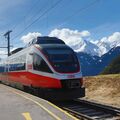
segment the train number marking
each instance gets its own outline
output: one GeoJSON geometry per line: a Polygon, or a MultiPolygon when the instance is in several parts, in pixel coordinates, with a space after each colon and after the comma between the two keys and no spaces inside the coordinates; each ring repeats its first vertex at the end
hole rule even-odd
{"type": "Polygon", "coordinates": [[[67,77],[68,79],[73,78],[75,78],[75,75],[68,75],[67,77]]]}

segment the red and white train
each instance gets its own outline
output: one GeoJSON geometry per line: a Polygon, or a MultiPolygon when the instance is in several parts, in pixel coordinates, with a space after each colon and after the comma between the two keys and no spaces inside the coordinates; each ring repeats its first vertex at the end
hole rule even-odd
{"type": "Polygon", "coordinates": [[[28,46],[23,49],[21,48],[14,50],[10,56],[3,62],[1,62],[0,67],[0,81],[4,83],[18,88],[27,91],[33,91],[38,94],[44,96],[45,98],[59,100],[66,100],[73,99],[86,96],[85,95],[85,89],[83,84],[83,80],[81,71],[79,61],[75,52],[69,47],[61,40],[55,37],[38,37],[38,38],[31,41],[28,45],[28,46]]]}

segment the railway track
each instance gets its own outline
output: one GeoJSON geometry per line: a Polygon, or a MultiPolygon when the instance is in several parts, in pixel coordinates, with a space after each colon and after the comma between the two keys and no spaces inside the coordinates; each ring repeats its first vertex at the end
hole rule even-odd
{"type": "Polygon", "coordinates": [[[55,104],[63,109],[68,112],[75,116],[81,120],[120,120],[120,108],[117,108],[104,105],[88,101],[84,100],[78,100],[80,99],[72,101],[61,102],[53,103],[55,104]]]}

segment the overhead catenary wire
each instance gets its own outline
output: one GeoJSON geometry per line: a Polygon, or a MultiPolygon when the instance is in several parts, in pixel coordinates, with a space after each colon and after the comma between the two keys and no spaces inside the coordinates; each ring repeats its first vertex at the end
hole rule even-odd
{"type": "Polygon", "coordinates": [[[46,14],[58,5],[62,0],[59,0],[52,5],[52,6],[47,9],[37,18],[30,24],[26,27],[25,28],[25,29],[15,36],[12,40],[13,40],[19,36],[23,33],[35,23],[40,19],[46,14]]]}
{"type": "MultiPolygon", "coordinates": [[[[24,20],[20,21],[20,23],[15,25],[12,29],[14,31],[17,27],[19,25],[24,22],[25,22],[25,20],[33,10],[35,7],[36,9],[35,5],[39,5],[40,0],[36,0],[35,2],[30,8],[27,12],[28,13],[24,15],[24,20]]],[[[11,42],[13,42],[13,39],[11,39],[11,42]]],[[[42,9],[44,7],[43,5],[42,9]]],[[[16,42],[19,43],[21,42],[16,42]]],[[[40,10],[39,11],[40,13],[40,10]]]]}
{"type": "MultiPolygon", "coordinates": [[[[82,12],[83,12],[83,11],[88,9],[94,5],[101,0],[95,0],[93,1],[87,5],[83,6],[85,7],[80,8],[69,16],[65,19],[64,20],[60,25],[59,24],[57,28],[61,27],[63,25],[68,21],[72,19],[73,17],[82,12]]],[[[49,9],[53,8],[51,7],[55,5],[56,8],[56,4],[57,4],[62,1],[60,1],[60,0],[54,4],[48,9],[40,16],[34,21],[29,25],[21,32],[16,36],[14,36],[16,37],[12,39],[14,39],[18,37],[20,35],[27,29],[30,27],[42,17],[48,12],[49,12],[49,9]],[[44,15],[44,13],[45,13],[45,14],[44,15]]],[[[19,43],[21,42],[16,42],[16,44],[19,43]]],[[[40,11],[43,9],[39,9],[40,11]]],[[[32,16],[35,17],[35,16],[36,15],[32,16]]]]}
{"type": "MultiPolygon", "coordinates": [[[[34,7],[36,3],[38,5],[40,1],[41,0],[36,0],[34,4],[31,6],[26,15],[23,15],[26,17],[24,19],[30,14],[35,7],[34,7]]],[[[20,22],[20,23],[13,26],[12,30],[14,31],[14,28],[15,30],[17,26],[21,24],[24,20],[23,20],[21,21],[20,22]]],[[[4,33],[0,33],[0,36],[3,36],[4,33]]],[[[7,24],[5,26],[9,24],[7,22],[7,24]]]]}
{"type": "Polygon", "coordinates": [[[43,6],[39,9],[38,10],[31,18],[30,21],[34,18],[46,7],[49,7],[45,5],[49,2],[48,1],[46,2],[45,2],[43,6]]]}
{"type": "Polygon", "coordinates": [[[40,0],[36,0],[36,1],[30,8],[27,12],[28,13],[24,15],[24,19],[24,20],[21,21],[20,22],[20,23],[13,26],[12,30],[16,29],[16,27],[22,23],[24,21],[26,20],[25,19],[26,19],[35,7],[34,8],[35,4],[39,4],[40,0]]]}
{"type": "Polygon", "coordinates": [[[101,0],[95,0],[93,1],[87,5],[83,6],[85,7],[80,8],[76,11],[71,14],[71,15],[64,19],[62,23],[60,24],[59,24],[57,28],[59,28],[63,26],[63,25],[69,21],[75,16],[80,13],[88,9],[94,5],[99,1],[101,0]]]}
{"type": "Polygon", "coordinates": [[[37,7],[34,5],[40,5],[38,4],[42,1],[40,0],[36,0],[36,1],[31,7],[28,11],[26,15],[25,16],[26,19],[28,17],[31,12],[32,14],[32,11],[35,10],[33,9],[37,7]]]}
{"type": "MultiPolygon", "coordinates": [[[[34,4],[31,6],[26,15],[23,15],[26,17],[24,19],[31,13],[36,3],[37,5],[40,1],[41,0],[36,0],[34,4]]],[[[24,20],[22,20],[19,24],[15,24],[12,29],[12,30],[16,29],[17,26],[21,24],[24,20]]],[[[4,33],[0,33],[0,36],[3,36],[4,33]]],[[[12,42],[14,41],[12,40],[11,40],[12,42]]],[[[7,23],[6,25],[8,25],[7,23]]],[[[11,47],[12,47],[12,46],[11,45],[11,47]]]]}
{"type": "MultiPolygon", "coordinates": [[[[38,8],[38,10],[34,15],[33,13],[33,17],[32,15],[30,19],[29,21],[30,21],[38,15],[43,9],[44,8],[45,8],[47,3],[49,2],[47,0],[42,7],[41,6],[39,10],[38,8]]],[[[16,42],[14,43],[16,44],[20,43],[22,42],[18,41],[16,42]]],[[[37,1],[35,2],[38,3],[41,1],[39,0],[37,1]]],[[[26,14],[25,18],[27,18],[28,14],[26,14]]],[[[31,6],[31,10],[34,10],[32,8],[31,6]]],[[[30,10],[29,10],[29,12],[32,12],[30,10]]],[[[18,26],[16,24],[16,27],[14,29],[18,26]]],[[[14,40],[13,38],[12,41],[14,40]]],[[[33,4],[33,6],[34,6],[34,5],[33,4]]],[[[23,21],[22,20],[22,22],[23,22],[23,21]]],[[[30,14],[30,13],[29,13],[29,14],[30,14]]]]}

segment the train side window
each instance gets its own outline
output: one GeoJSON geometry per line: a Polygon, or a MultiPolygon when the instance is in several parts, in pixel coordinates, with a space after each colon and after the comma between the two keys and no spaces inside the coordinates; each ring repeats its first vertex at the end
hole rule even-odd
{"type": "Polygon", "coordinates": [[[3,73],[5,70],[5,66],[2,64],[0,64],[0,73],[3,73]]]}
{"type": "Polygon", "coordinates": [[[33,57],[33,66],[34,70],[45,72],[52,73],[51,69],[49,67],[46,62],[41,58],[43,57],[38,56],[40,55],[34,54],[33,57]]]}
{"type": "Polygon", "coordinates": [[[9,60],[9,65],[8,63],[9,67],[8,66],[9,70],[10,71],[16,71],[25,70],[26,60],[26,55],[22,55],[13,59],[9,60]]]}

